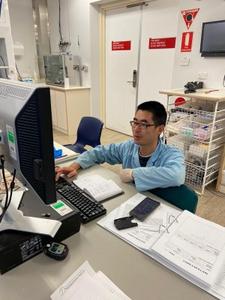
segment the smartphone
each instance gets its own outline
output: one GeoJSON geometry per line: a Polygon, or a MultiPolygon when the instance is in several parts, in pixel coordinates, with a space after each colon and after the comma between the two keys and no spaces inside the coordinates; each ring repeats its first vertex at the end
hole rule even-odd
{"type": "Polygon", "coordinates": [[[160,202],[154,200],[148,197],[147,197],[142,201],[135,207],[129,212],[129,215],[139,220],[140,221],[144,221],[144,219],[160,205],[160,202]]]}

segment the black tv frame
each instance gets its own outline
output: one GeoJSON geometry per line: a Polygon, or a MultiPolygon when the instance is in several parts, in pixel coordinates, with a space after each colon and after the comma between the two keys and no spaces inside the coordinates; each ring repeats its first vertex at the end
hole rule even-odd
{"type": "Polygon", "coordinates": [[[217,21],[203,22],[202,25],[201,37],[200,52],[202,57],[221,57],[225,56],[225,49],[224,47],[224,51],[204,51],[203,48],[203,37],[204,29],[206,24],[210,24],[223,23],[221,22],[225,23],[225,20],[219,20],[217,21]]]}

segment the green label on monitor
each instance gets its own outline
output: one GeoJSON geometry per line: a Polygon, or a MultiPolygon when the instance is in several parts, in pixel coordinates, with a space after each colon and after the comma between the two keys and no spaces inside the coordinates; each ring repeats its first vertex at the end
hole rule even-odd
{"type": "Polygon", "coordinates": [[[13,159],[17,160],[16,142],[16,138],[13,127],[7,124],[6,124],[7,140],[9,148],[10,155],[13,159]]]}
{"type": "Polygon", "coordinates": [[[10,143],[15,143],[15,140],[13,132],[8,131],[8,141],[12,142],[10,143]]]}

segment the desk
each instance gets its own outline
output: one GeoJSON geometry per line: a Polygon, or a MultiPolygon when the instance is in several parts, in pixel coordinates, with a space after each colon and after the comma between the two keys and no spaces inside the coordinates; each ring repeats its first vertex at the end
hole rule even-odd
{"type": "MultiPolygon", "coordinates": [[[[65,240],[70,250],[68,257],[62,262],[55,261],[41,254],[8,272],[0,277],[0,300],[22,300],[26,299],[39,300],[45,300],[50,299],[50,294],[71,274],[87,259],[96,271],[101,270],[133,300],[205,300],[216,299],[205,292],[164,267],[149,257],[96,224],[96,220],[85,225],[82,225],[79,233],[65,240]]],[[[94,173],[112,179],[122,187],[125,193],[105,203],[105,207],[110,211],[136,193],[134,185],[121,183],[118,175],[103,167],[97,166],[90,169],[81,171],[84,173],[94,173]]]]}
{"type": "Polygon", "coordinates": [[[56,142],[54,142],[54,147],[57,149],[62,149],[62,157],[56,158],[55,161],[56,166],[57,164],[66,162],[70,161],[72,164],[72,160],[73,162],[74,160],[80,153],[75,152],[71,150],[56,142]]]}

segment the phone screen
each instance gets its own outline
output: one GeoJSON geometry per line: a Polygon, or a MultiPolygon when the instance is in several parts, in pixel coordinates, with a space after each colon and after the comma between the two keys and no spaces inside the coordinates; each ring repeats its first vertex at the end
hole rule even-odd
{"type": "Polygon", "coordinates": [[[132,216],[137,219],[141,221],[144,221],[145,218],[160,205],[160,202],[154,200],[148,197],[142,201],[128,213],[130,214],[128,215],[132,216]]]}

